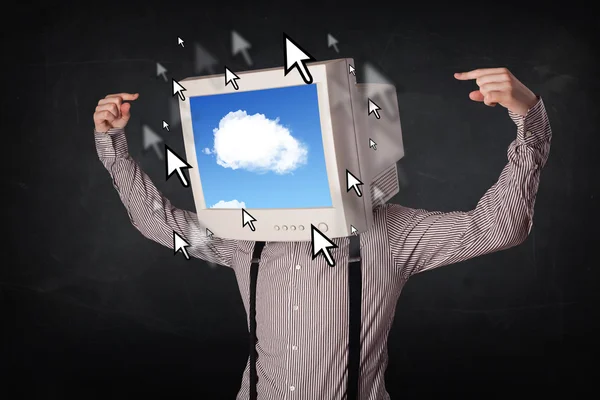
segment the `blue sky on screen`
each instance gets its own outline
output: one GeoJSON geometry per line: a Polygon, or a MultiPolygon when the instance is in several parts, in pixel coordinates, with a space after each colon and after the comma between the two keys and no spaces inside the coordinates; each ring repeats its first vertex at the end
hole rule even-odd
{"type": "Polygon", "coordinates": [[[222,208],[294,208],[331,207],[331,202],[322,141],[316,84],[207,96],[190,97],[190,103],[195,145],[204,196],[207,207],[222,208]]]}

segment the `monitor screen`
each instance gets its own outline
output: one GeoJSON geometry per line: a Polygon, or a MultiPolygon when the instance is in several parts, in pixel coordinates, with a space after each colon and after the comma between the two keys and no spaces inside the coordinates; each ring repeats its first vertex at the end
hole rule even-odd
{"type": "Polygon", "coordinates": [[[332,207],[332,202],[327,175],[316,84],[204,96],[194,96],[189,99],[197,161],[206,208],[291,209],[332,207]]]}

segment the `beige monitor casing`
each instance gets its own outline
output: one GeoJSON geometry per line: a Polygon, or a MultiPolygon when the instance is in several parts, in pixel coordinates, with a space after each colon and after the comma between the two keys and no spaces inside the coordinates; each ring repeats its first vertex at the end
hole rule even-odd
{"type": "Polygon", "coordinates": [[[394,88],[392,93],[388,84],[384,86],[357,85],[355,76],[349,73],[349,65],[354,65],[352,59],[340,59],[329,61],[307,64],[317,88],[324,154],[332,203],[330,208],[288,209],[261,209],[249,208],[244,210],[254,218],[254,231],[242,224],[242,209],[210,209],[205,203],[202,188],[202,172],[198,170],[189,98],[193,97],[304,85],[301,75],[293,69],[286,77],[282,68],[275,68],[244,72],[233,71],[239,78],[237,91],[231,84],[225,85],[224,74],[202,77],[187,78],[178,82],[185,88],[185,99],[179,102],[187,163],[193,167],[188,170],[199,222],[201,228],[208,228],[215,236],[229,239],[255,241],[311,241],[311,224],[318,228],[329,238],[351,236],[354,227],[359,233],[367,230],[373,222],[372,208],[384,199],[393,196],[397,191],[398,185],[395,164],[403,154],[400,126],[394,88]],[[368,115],[368,100],[365,96],[373,96],[375,102],[390,100],[395,104],[395,113],[381,109],[381,119],[376,120],[373,115],[368,115]],[[362,181],[360,198],[353,190],[347,191],[347,170],[362,181]],[[381,197],[381,190],[374,190],[373,180],[383,176],[386,184],[378,184],[388,192],[381,197]],[[378,144],[377,149],[369,148],[369,137],[378,144]],[[394,180],[395,175],[395,187],[390,187],[389,182],[394,180]]]}

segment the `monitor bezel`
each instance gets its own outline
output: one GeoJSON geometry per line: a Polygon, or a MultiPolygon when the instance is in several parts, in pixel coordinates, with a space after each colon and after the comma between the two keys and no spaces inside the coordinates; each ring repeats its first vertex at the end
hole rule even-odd
{"type": "MultiPolygon", "coordinates": [[[[225,85],[224,74],[204,77],[189,78],[179,81],[185,89],[185,99],[179,101],[182,127],[187,161],[191,167],[188,171],[199,223],[202,227],[207,228],[217,237],[238,240],[261,241],[311,241],[311,225],[315,226],[331,239],[350,235],[350,226],[347,222],[347,217],[354,222],[354,226],[363,226],[364,212],[353,207],[345,207],[348,194],[345,187],[345,169],[340,168],[357,159],[357,154],[336,155],[332,120],[338,118],[330,108],[329,90],[340,90],[339,83],[335,89],[328,84],[328,68],[334,61],[311,64],[308,67],[317,88],[323,147],[332,206],[324,208],[280,209],[265,209],[247,208],[246,211],[256,219],[254,232],[247,226],[242,226],[242,209],[214,209],[206,207],[201,181],[201,172],[197,167],[197,156],[194,138],[189,98],[197,96],[205,96],[304,85],[305,83],[299,73],[293,69],[287,76],[283,72],[283,68],[274,68],[256,71],[240,72],[234,71],[239,78],[237,91],[231,84],[225,85]]],[[[341,90],[350,90],[350,81],[348,87],[341,90]]],[[[344,134],[355,135],[355,131],[344,134]]]]}

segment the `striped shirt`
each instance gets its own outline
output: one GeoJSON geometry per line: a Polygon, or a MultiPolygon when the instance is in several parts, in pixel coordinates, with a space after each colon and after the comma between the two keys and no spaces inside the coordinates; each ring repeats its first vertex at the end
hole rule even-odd
{"type": "MultiPolygon", "coordinates": [[[[545,164],[550,150],[551,130],[542,99],[524,117],[509,113],[517,128],[517,136],[508,149],[508,162],[497,181],[484,195],[473,210],[468,212],[435,212],[389,204],[375,208],[374,225],[360,236],[363,282],[359,398],[363,400],[389,400],[384,381],[384,374],[387,364],[387,339],[400,293],[410,275],[522,244],[530,232],[541,169],[545,164]]],[[[258,398],[262,400],[345,400],[348,346],[348,282],[347,269],[349,238],[332,239],[339,247],[331,251],[339,267],[330,268],[323,257],[311,258],[311,242],[267,242],[260,261],[256,303],[258,398]]],[[[159,191],[129,154],[124,130],[113,129],[106,133],[95,133],[97,154],[108,171],[133,224],[144,236],[172,249],[174,231],[190,242],[189,256],[231,268],[235,273],[246,311],[249,306],[249,280],[253,242],[205,237],[205,230],[195,213],[174,207],[159,191]]],[[[247,363],[237,400],[249,399],[249,365],[247,363]]]]}

